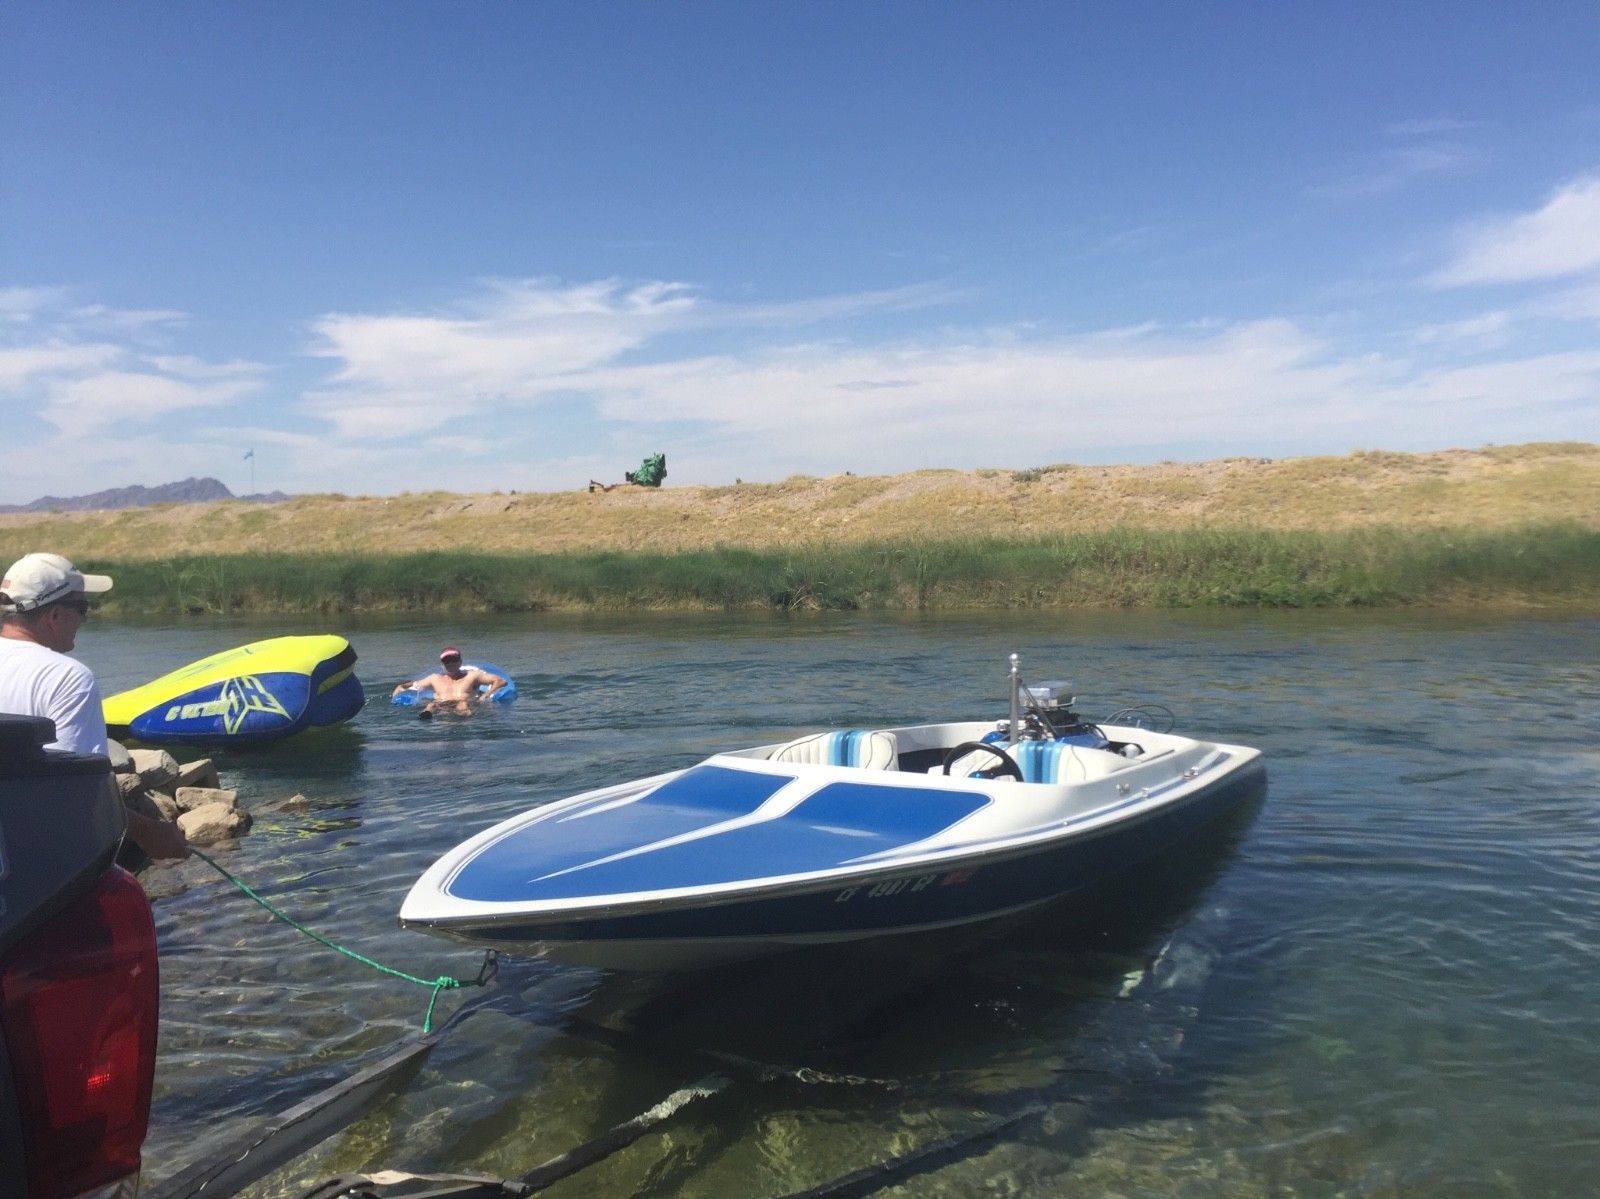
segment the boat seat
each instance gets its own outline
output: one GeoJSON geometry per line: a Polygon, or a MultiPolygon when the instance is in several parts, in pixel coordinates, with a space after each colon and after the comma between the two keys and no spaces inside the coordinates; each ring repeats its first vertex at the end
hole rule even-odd
{"type": "MultiPolygon", "coordinates": [[[[1026,741],[1019,743],[996,743],[995,747],[1007,753],[1021,770],[1023,782],[1051,784],[1084,781],[1111,773],[1129,763],[1106,751],[1059,741],[1026,741]]],[[[993,753],[975,750],[952,762],[950,774],[955,777],[968,777],[1001,764],[993,753]]]]}
{"type": "Polygon", "coordinates": [[[838,730],[803,737],[787,743],[772,752],[769,759],[773,761],[852,767],[863,769],[887,770],[896,768],[898,760],[898,743],[893,733],[879,730],[838,730]]]}

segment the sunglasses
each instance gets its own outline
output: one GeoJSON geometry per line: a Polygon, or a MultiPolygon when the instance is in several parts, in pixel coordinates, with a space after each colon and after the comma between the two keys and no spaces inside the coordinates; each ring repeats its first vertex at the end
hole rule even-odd
{"type": "Polygon", "coordinates": [[[86,616],[94,607],[88,600],[83,599],[58,601],[57,606],[70,609],[76,612],[81,616],[86,616]]]}

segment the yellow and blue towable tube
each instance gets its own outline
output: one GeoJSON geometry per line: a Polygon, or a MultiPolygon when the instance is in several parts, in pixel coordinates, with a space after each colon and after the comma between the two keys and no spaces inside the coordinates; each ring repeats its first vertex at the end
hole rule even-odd
{"type": "Polygon", "coordinates": [[[293,735],[309,727],[328,725],[351,719],[364,703],[364,692],[353,671],[357,653],[345,638],[334,635],[276,637],[215,654],[138,687],[106,698],[103,707],[106,723],[114,736],[128,736],[145,743],[199,745],[258,744],[293,735]]]}

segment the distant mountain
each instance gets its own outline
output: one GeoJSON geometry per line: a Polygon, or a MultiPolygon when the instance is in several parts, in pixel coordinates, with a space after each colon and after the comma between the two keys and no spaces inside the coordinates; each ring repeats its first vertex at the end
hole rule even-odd
{"type": "Polygon", "coordinates": [[[46,496],[24,505],[0,505],[0,512],[32,512],[106,510],[142,507],[164,503],[191,504],[238,498],[261,502],[275,502],[290,499],[285,493],[275,492],[236,498],[225,485],[215,478],[191,478],[150,488],[140,485],[110,489],[83,496],[69,497],[46,496]]]}

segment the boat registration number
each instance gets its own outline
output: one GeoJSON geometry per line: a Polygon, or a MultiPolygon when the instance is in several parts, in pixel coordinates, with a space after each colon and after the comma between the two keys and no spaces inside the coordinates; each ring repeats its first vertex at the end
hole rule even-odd
{"type": "Polygon", "coordinates": [[[843,903],[859,898],[878,899],[902,894],[919,892],[933,885],[956,885],[968,881],[976,872],[969,870],[938,874],[930,874],[887,880],[868,886],[854,886],[843,889],[835,895],[834,902],[843,903]]]}

